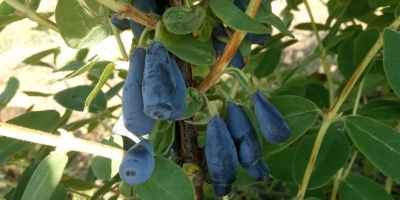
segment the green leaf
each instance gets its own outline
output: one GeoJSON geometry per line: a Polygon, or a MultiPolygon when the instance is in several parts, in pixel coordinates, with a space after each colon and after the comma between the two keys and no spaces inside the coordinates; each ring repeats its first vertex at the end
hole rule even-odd
{"type": "MultiPolygon", "coordinates": [[[[302,23],[298,24],[294,27],[295,29],[304,30],[311,30],[309,31],[313,30],[311,23],[307,22],[309,23],[302,23]]],[[[317,26],[318,31],[325,31],[330,29],[330,27],[323,24],[316,23],[316,28],[317,26]]]]}
{"type": "MultiPolygon", "coordinates": [[[[82,74],[85,72],[89,71],[99,59],[99,58],[96,59],[86,64],[85,65],[74,72],[69,74],[59,81],[61,81],[66,80],[72,78],[73,78],[82,74]]],[[[60,69],[59,71],[61,71],[60,69]]]]}
{"type": "Polygon", "coordinates": [[[58,184],[51,196],[49,200],[66,200],[68,198],[68,194],[64,186],[60,184],[58,184]]]}
{"type": "MultiPolygon", "coordinates": [[[[348,159],[350,152],[350,146],[346,138],[340,131],[336,129],[336,126],[331,126],[327,131],[325,137],[324,137],[317,157],[315,163],[307,188],[312,189],[318,188],[326,184],[334,175],[337,171],[345,165],[348,159]]],[[[302,140],[297,148],[295,156],[293,163],[293,177],[296,183],[300,184],[308,164],[315,140],[317,135],[313,134],[306,137],[302,140]]]]}
{"type": "Polygon", "coordinates": [[[95,184],[84,180],[78,179],[70,179],[66,180],[63,180],[59,182],[66,187],[76,190],[78,190],[82,191],[91,189],[95,187],[95,184]]]}
{"type": "Polygon", "coordinates": [[[99,81],[94,88],[85,101],[84,110],[83,112],[86,114],[88,113],[91,102],[92,102],[101,90],[101,89],[115,69],[115,64],[111,63],[105,68],[105,69],[102,74],[99,81]]]}
{"type": "Polygon", "coordinates": [[[185,173],[179,166],[172,162],[164,158],[155,156],[155,168],[152,174],[149,179],[145,182],[134,187],[137,192],[140,199],[143,200],[160,200],[164,199],[173,200],[194,200],[195,197],[193,185],[189,178],[185,173]]]}
{"type": "MultiPolygon", "coordinates": [[[[78,3],[80,1],[72,1],[65,0],[61,1],[58,1],[55,12],[55,16],[56,22],[60,31],[61,35],[68,46],[72,48],[84,48],[89,47],[98,43],[102,41],[111,34],[111,28],[108,17],[108,13],[102,16],[93,17],[88,14],[88,12],[84,9],[88,9],[92,10],[89,12],[96,12],[100,10],[100,4],[95,1],[84,1],[88,7],[85,8],[78,3]]],[[[106,10],[103,10],[104,14],[108,12],[107,8],[106,10]]],[[[95,13],[98,15],[100,13],[95,13]]]]}
{"type": "Polygon", "coordinates": [[[400,96],[400,58],[398,55],[398,47],[400,44],[400,33],[397,32],[393,30],[386,28],[385,29],[383,33],[383,40],[384,42],[383,47],[384,53],[383,58],[384,66],[386,73],[388,81],[391,86],[397,95],[400,96]]]}
{"type": "MultiPolygon", "coordinates": [[[[167,130],[155,131],[151,133],[152,137],[154,137],[154,139],[152,141],[152,145],[154,149],[154,154],[157,156],[163,156],[169,152],[171,147],[174,140],[175,132],[175,123],[172,123],[167,130]]],[[[159,124],[159,121],[156,121],[156,127],[158,122],[159,124]]]]}
{"type": "Polygon", "coordinates": [[[376,8],[381,7],[388,6],[396,4],[399,4],[400,2],[400,0],[368,0],[368,3],[371,8],[376,8]]]}
{"type": "Polygon", "coordinates": [[[394,129],[382,123],[366,117],[356,116],[350,116],[345,118],[345,125],[349,135],[354,143],[358,148],[376,167],[380,171],[391,178],[398,183],[400,183],[400,168],[398,168],[400,161],[400,146],[398,145],[400,141],[400,134],[394,129]]]}
{"type": "Polygon", "coordinates": [[[280,144],[270,144],[266,142],[262,146],[264,154],[267,154],[279,151],[283,149],[299,138],[301,136],[314,124],[318,116],[318,109],[315,104],[308,100],[307,99],[295,96],[278,96],[267,100],[273,104],[282,115],[288,125],[291,129],[291,135],[284,143],[280,144]]]}
{"type": "Polygon", "coordinates": [[[271,33],[271,29],[265,26],[253,19],[249,16],[243,12],[236,6],[230,2],[226,0],[215,0],[211,1],[210,7],[216,16],[217,16],[229,26],[235,29],[247,32],[262,34],[271,33]]]}
{"type": "MultiPolygon", "coordinates": [[[[91,163],[91,167],[93,171],[95,176],[100,179],[106,180],[110,179],[116,175],[118,173],[121,160],[114,160],[100,156],[97,156],[97,155],[92,157],[91,163]]],[[[122,149],[123,145],[123,140],[121,136],[117,135],[112,135],[112,136],[102,139],[101,143],[121,149],[122,149]]]]}
{"type": "MultiPolygon", "coordinates": [[[[362,62],[364,58],[375,43],[379,38],[380,34],[380,30],[377,28],[371,28],[362,32],[355,41],[354,47],[353,60],[353,67],[351,70],[351,75],[353,74],[356,69],[362,62]]],[[[365,70],[359,79],[355,86],[359,85],[358,84],[363,78],[367,74],[368,70],[365,70]]],[[[348,80],[351,76],[346,79],[348,80]]],[[[371,63],[368,65],[371,66],[371,63]]]]}
{"type": "Polygon", "coordinates": [[[160,29],[160,42],[170,51],[181,59],[192,64],[203,66],[207,66],[212,65],[215,61],[216,57],[215,56],[216,54],[214,48],[210,45],[202,42],[194,38],[187,35],[178,35],[171,33],[164,29],[160,29]]]}
{"type": "Polygon", "coordinates": [[[272,176],[277,179],[287,183],[295,183],[294,179],[292,175],[294,157],[296,152],[296,148],[292,148],[288,147],[290,148],[286,148],[279,152],[273,154],[264,159],[270,170],[272,176]]]}
{"type": "Polygon", "coordinates": [[[48,94],[40,92],[30,91],[21,91],[28,96],[41,97],[47,97],[52,95],[54,94],[48,94]]]}
{"type": "Polygon", "coordinates": [[[125,81],[122,81],[111,88],[105,93],[107,97],[108,101],[109,100],[113,97],[118,94],[119,91],[123,88],[125,81]]]}
{"type": "Polygon", "coordinates": [[[265,77],[273,73],[276,68],[278,65],[281,57],[282,51],[281,49],[277,48],[271,48],[269,49],[263,53],[264,55],[263,59],[260,64],[255,70],[255,75],[258,79],[259,78],[265,77]]]}
{"type": "Polygon", "coordinates": [[[14,22],[24,19],[26,17],[14,14],[10,14],[8,15],[0,15],[0,27],[3,27],[8,25],[14,22]]]}
{"type": "Polygon", "coordinates": [[[400,102],[396,101],[387,100],[381,99],[377,100],[376,100],[369,102],[360,109],[358,113],[363,116],[372,118],[378,120],[400,120],[400,102]]]}
{"type": "Polygon", "coordinates": [[[339,198],[342,200],[378,200],[376,199],[383,200],[393,200],[393,197],[388,193],[385,190],[382,186],[370,179],[365,177],[359,176],[348,176],[345,180],[341,181],[338,192],[339,198]]]}
{"type": "MultiPolygon", "coordinates": [[[[47,110],[45,111],[41,111],[29,112],[7,121],[7,123],[25,127],[42,131],[47,132],[51,132],[54,128],[59,118],[59,113],[53,110],[47,110]]],[[[0,164],[9,159],[12,155],[29,147],[31,144],[30,142],[4,137],[0,137],[0,164]]]]}
{"type": "Polygon", "coordinates": [[[280,88],[277,91],[274,96],[291,95],[295,96],[304,97],[306,93],[304,86],[300,85],[291,85],[291,86],[280,88]]]}
{"type": "MultiPolygon", "coordinates": [[[[73,110],[82,111],[84,110],[84,106],[86,99],[91,92],[94,88],[94,86],[88,85],[81,85],[83,86],[79,86],[71,88],[61,91],[54,95],[54,100],[62,106],[69,109],[73,110]]],[[[107,98],[105,94],[101,91],[99,91],[99,94],[93,100],[89,108],[89,112],[93,113],[106,110],[107,106],[107,98]]]]}
{"type": "MultiPolygon", "coordinates": [[[[4,1],[3,0],[0,4],[0,15],[8,15],[13,13],[16,9],[10,6],[9,4],[4,1]]],[[[17,0],[17,2],[18,2],[22,4],[23,4],[25,0],[17,0]]]]}
{"type": "Polygon", "coordinates": [[[321,109],[325,108],[329,108],[329,92],[323,85],[319,84],[309,84],[305,86],[305,88],[306,92],[305,97],[317,105],[317,107],[321,109]]]}
{"type": "Polygon", "coordinates": [[[10,78],[7,83],[7,85],[4,91],[0,95],[0,111],[6,106],[16,93],[19,87],[19,83],[18,79],[14,78],[15,77],[10,77],[10,78]]]}
{"type": "Polygon", "coordinates": [[[206,15],[206,12],[204,8],[200,6],[187,7],[183,6],[176,6],[168,8],[164,13],[163,12],[162,21],[165,26],[167,30],[175,34],[188,34],[195,31],[200,27],[204,20],[206,15]]]}
{"type": "Polygon", "coordinates": [[[342,42],[339,46],[337,58],[338,67],[341,73],[346,80],[350,79],[350,78],[355,70],[357,68],[354,68],[353,63],[354,44],[354,41],[350,39],[342,42]]]}
{"type": "Polygon", "coordinates": [[[180,119],[186,119],[192,116],[201,109],[201,108],[203,104],[203,98],[197,89],[190,87],[189,86],[186,90],[187,95],[186,104],[185,110],[183,115],[182,115],[180,119]]]}
{"type": "Polygon", "coordinates": [[[395,13],[395,17],[397,18],[400,14],[400,3],[399,3],[396,8],[395,13]]]}
{"type": "Polygon", "coordinates": [[[132,188],[133,186],[130,185],[122,181],[119,186],[119,190],[122,195],[127,199],[129,199],[133,196],[131,194],[132,188]]]}
{"type": "Polygon", "coordinates": [[[22,197],[22,200],[43,199],[49,199],[53,193],[56,188],[58,183],[60,180],[69,157],[65,154],[56,153],[48,156],[42,161],[36,169],[31,178],[22,197]]]}
{"type": "Polygon", "coordinates": [[[24,170],[18,182],[18,184],[15,190],[12,200],[19,200],[21,199],[24,192],[34,172],[38,166],[40,162],[33,162],[24,170]]]}
{"type": "Polygon", "coordinates": [[[223,73],[226,73],[231,75],[235,77],[241,86],[247,89],[249,89],[249,80],[247,76],[245,75],[243,71],[235,67],[228,67],[223,70],[223,73]]]}
{"type": "Polygon", "coordinates": [[[265,8],[264,6],[260,6],[258,11],[255,17],[255,20],[259,21],[261,23],[267,23],[275,27],[283,34],[292,38],[296,38],[295,37],[287,28],[281,19],[272,13],[270,10],[266,9],[265,8]],[[261,9],[264,10],[263,15],[260,15],[258,14],[261,9]]]}
{"type": "Polygon", "coordinates": [[[41,62],[41,58],[42,59],[47,56],[52,54],[56,55],[60,53],[60,47],[55,47],[57,48],[54,48],[42,51],[32,55],[29,57],[25,59],[20,63],[17,65],[15,69],[18,69],[23,67],[27,65],[38,65],[47,67],[51,68],[55,68],[54,67],[46,63],[41,62]]]}

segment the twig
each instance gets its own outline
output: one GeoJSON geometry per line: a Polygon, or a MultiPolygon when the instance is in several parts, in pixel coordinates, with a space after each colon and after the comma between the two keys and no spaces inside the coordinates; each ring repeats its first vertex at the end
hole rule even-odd
{"type": "Polygon", "coordinates": [[[12,138],[36,143],[50,146],[61,147],[65,148],[71,151],[76,151],[88,153],[96,155],[117,160],[122,160],[125,151],[114,147],[78,138],[72,136],[67,138],[52,134],[36,130],[23,127],[0,122],[0,136],[4,136],[12,138]]]}
{"type": "Polygon", "coordinates": [[[126,3],[122,0],[96,0],[96,1],[117,12],[120,14],[124,14],[125,16],[142,24],[146,26],[150,27],[154,29],[156,28],[156,24],[160,20],[149,15],[144,13],[137,8],[136,8],[131,5],[126,3]]]}
{"type": "MultiPolygon", "coordinates": [[[[203,81],[197,86],[197,89],[203,92],[205,92],[217,81],[220,76],[222,71],[226,68],[233,56],[246,34],[246,32],[236,30],[228,42],[220,58],[203,81]]],[[[252,18],[254,18],[257,11],[259,7],[261,0],[251,0],[247,8],[246,13],[248,15],[252,18]]]]}
{"type": "Polygon", "coordinates": [[[58,30],[57,24],[50,20],[44,17],[38,13],[34,10],[25,6],[19,2],[15,0],[3,0],[12,7],[24,14],[30,19],[57,32],[59,33],[59,28],[58,30]]]}

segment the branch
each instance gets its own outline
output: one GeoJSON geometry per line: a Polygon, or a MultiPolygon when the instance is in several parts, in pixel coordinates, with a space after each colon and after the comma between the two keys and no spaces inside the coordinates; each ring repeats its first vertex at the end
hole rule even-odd
{"type": "Polygon", "coordinates": [[[122,0],[95,0],[98,2],[115,11],[119,14],[124,14],[125,16],[146,26],[156,29],[156,25],[159,20],[159,19],[152,17],[129,4],[126,3],[122,0]]]}
{"type": "Polygon", "coordinates": [[[25,6],[19,2],[15,0],[3,0],[12,7],[24,14],[30,19],[57,32],[59,33],[59,28],[58,30],[57,24],[50,20],[44,17],[38,13],[34,10],[25,6]]]}
{"type": "Polygon", "coordinates": [[[322,59],[324,67],[324,69],[327,79],[329,91],[329,106],[331,107],[333,103],[334,99],[334,95],[332,79],[330,71],[330,66],[329,66],[326,54],[326,50],[324,49],[322,41],[319,35],[319,33],[315,22],[309,5],[307,0],[303,0],[304,3],[306,7],[306,9],[310,18],[312,27],[318,43],[318,47],[321,51],[322,53],[320,57],[322,59]]]}
{"type": "MultiPolygon", "coordinates": [[[[220,58],[206,77],[197,87],[197,89],[203,92],[205,92],[217,81],[220,76],[222,71],[226,68],[233,56],[247,32],[236,30],[228,42],[220,58]]],[[[250,16],[252,18],[254,18],[257,11],[261,2],[261,0],[251,0],[248,7],[247,6],[246,14],[250,16]]]]}
{"type": "Polygon", "coordinates": [[[99,143],[89,141],[71,136],[72,137],[64,137],[40,131],[23,127],[0,122],[0,136],[5,136],[11,138],[32,142],[45,145],[58,147],[67,148],[68,150],[88,153],[116,160],[122,160],[123,156],[126,152],[120,149],[99,143]]]}
{"type": "MultiPolygon", "coordinates": [[[[333,106],[324,118],[323,122],[317,136],[306,170],[302,181],[299,187],[298,194],[297,192],[296,200],[303,200],[312,171],[322,142],[324,136],[329,126],[335,118],[338,111],[341,106],[352,88],[370,62],[375,56],[378,51],[380,50],[383,45],[383,35],[381,34],[378,40],[370,50],[361,62],[355,71],[338,98],[333,106]]],[[[390,24],[389,28],[395,31],[400,24],[400,15],[390,24]]]]}

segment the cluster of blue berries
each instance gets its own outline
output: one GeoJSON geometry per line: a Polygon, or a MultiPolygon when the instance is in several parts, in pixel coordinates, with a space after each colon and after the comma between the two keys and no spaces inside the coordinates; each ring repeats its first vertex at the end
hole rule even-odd
{"type": "MultiPolygon", "coordinates": [[[[205,146],[206,159],[209,173],[213,182],[214,193],[219,196],[225,196],[232,190],[232,184],[236,181],[238,166],[238,162],[240,162],[245,171],[252,177],[259,181],[264,181],[268,179],[270,171],[268,167],[262,159],[262,149],[255,130],[242,108],[232,102],[228,102],[227,115],[227,126],[222,119],[216,116],[212,118],[210,122],[207,126],[207,132],[205,146]]],[[[283,116],[279,112],[265,97],[258,89],[253,95],[254,106],[256,118],[260,125],[260,129],[264,137],[269,143],[278,144],[283,142],[290,137],[291,130],[284,120],[283,116]]]]}

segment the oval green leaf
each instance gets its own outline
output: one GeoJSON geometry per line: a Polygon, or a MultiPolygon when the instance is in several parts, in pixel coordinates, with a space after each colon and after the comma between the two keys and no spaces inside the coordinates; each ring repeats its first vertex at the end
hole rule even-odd
{"type": "Polygon", "coordinates": [[[107,65],[107,66],[104,70],[98,82],[95,87],[89,95],[86,100],[84,106],[84,111],[82,111],[86,114],[88,113],[90,105],[93,100],[98,94],[103,86],[107,81],[112,74],[115,69],[115,64],[113,63],[111,63],[107,65]]]}
{"type": "MultiPolygon", "coordinates": [[[[84,48],[89,47],[98,43],[102,41],[111,34],[111,27],[109,22],[108,15],[102,16],[90,16],[85,9],[90,9],[93,15],[94,14],[99,15],[99,13],[93,13],[99,11],[100,4],[96,1],[81,0],[86,4],[87,8],[85,8],[78,3],[79,1],[60,0],[57,4],[55,12],[55,16],[56,22],[60,31],[61,35],[68,46],[72,48],[84,48]]],[[[102,11],[108,13],[108,8],[102,11]]]]}
{"type": "MultiPolygon", "coordinates": [[[[91,92],[95,87],[90,85],[81,85],[83,86],[79,86],[71,88],[61,91],[54,95],[54,99],[62,106],[64,107],[72,110],[83,111],[84,109],[85,102],[87,98],[91,92]]],[[[100,90],[98,94],[93,100],[89,108],[89,112],[95,113],[98,112],[106,110],[107,106],[107,98],[105,94],[101,91],[100,90]]]]}
{"type": "Polygon", "coordinates": [[[265,26],[253,19],[242,11],[236,6],[230,2],[226,0],[212,0],[210,6],[210,7],[216,16],[217,16],[229,26],[235,29],[242,31],[261,34],[271,33],[271,29],[265,26]]]}
{"type": "MultiPolygon", "coordinates": [[[[116,175],[118,173],[121,160],[114,160],[100,156],[96,156],[98,155],[92,157],[91,163],[91,167],[95,176],[100,179],[106,180],[110,179],[116,175]]],[[[121,149],[122,149],[123,145],[123,140],[121,136],[117,135],[112,135],[112,136],[102,139],[101,143],[121,149]]]]}
{"type": "Polygon", "coordinates": [[[65,154],[56,153],[48,156],[43,160],[40,163],[33,174],[28,184],[22,197],[22,200],[43,199],[49,199],[53,193],[57,186],[60,180],[69,157],[65,154]]]}
{"type": "Polygon", "coordinates": [[[180,119],[186,119],[192,116],[201,109],[201,108],[203,104],[203,98],[202,96],[197,89],[190,87],[189,86],[186,90],[187,95],[186,104],[185,110],[184,113],[180,119]]]}
{"type": "Polygon", "coordinates": [[[9,101],[13,98],[17,91],[19,87],[19,83],[18,79],[14,78],[15,77],[10,77],[10,78],[7,83],[7,85],[4,91],[0,95],[0,111],[7,105],[9,101]]]}
{"type": "Polygon", "coordinates": [[[296,151],[296,148],[285,148],[283,150],[273,154],[264,159],[267,165],[269,166],[270,170],[272,176],[277,179],[287,183],[295,183],[293,176],[292,177],[293,164],[296,151]]]}
{"type": "Polygon", "coordinates": [[[215,56],[216,54],[214,48],[210,45],[202,42],[194,38],[187,35],[177,35],[170,32],[164,29],[160,29],[160,42],[163,43],[166,48],[181,59],[192,64],[203,66],[207,66],[212,65],[215,61],[216,57],[215,56]]]}
{"type": "Polygon", "coordinates": [[[394,129],[382,123],[372,119],[366,117],[356,116],[350,116],[345,118],[345,125],[349,135],[354,143],[358,148],[367,158],[378,169],[383,173],[391,178],[398,183],[400,183],[400,168],[397,167],[400,165],[400,134],[394,129]]]}
{"type": "Polygon", "coordinates": [[[204,8],[200,6],[189,7],[181,6],[169,7],[164,13],[163,12],[162,21],[168,31],[177,34],[188,34],[196,30],[200,27],[204,20],[206,15],[206,12],[204,8]]]}
{"type": "Polygon", "coordinates": [[[360,176],[350,176],[345,179],[346,180],[341,181],[338,192],[339,198],[342,200],[378,200],[376,199],[383,200],[393,200],[393,196],[392,198],[385,190],[382,186],[368,178],[360,176]]]}
{"type": "Polygon", "coordinates": [[[276,68],[278,65],[281,57],[282,51],[281,49],[277,48],[271,48],[269,49],[263,53],[264,55],[263,59],[260,64],[255,70],[254,73],[257,78],[260,78],[265,77],[273,73],[276,68]]]}
{"type": "Polygon", "coordinates": [[[360,109],[358,113],[363,116],[372,118],[378,120],[400,120],[400,102],[396,101],[387,100],[381,99],[377,100],[376,100],[369,102],[360,109]]]}
{"type": "MultiPolygon", "coordinates": [[[[152,141],[152,145],[154,149],[154,154],[158,156],[162,156],[166,155],[169,151],[174,140],[175,132],[175,123],[172,123],[166,130],[156,131],[154,130],[157,128],[154,128],[152,134],[151,132],[151,137],[155,137],[154,138],[152,141]]],[[[157,124],[161,121],[156,121],[156,127],[157,125],[157,124]]]]}
{"type": "Polygon", "coordinates": [[[145,182],[134,187],[135,191],[137,192],[140,199],[145,200],[163,200],[161,199],[170,200],[194,200],[195,197],[194,192],[194,188],[192,183],[190,179],[180,167],[174,163],[166,159],[161,157],[155,156],[155,168],[152,174],[149,179],[145,182]]]}
{"type": "Polygon", "coordinates": [[[384,43],[383,46],[384,53],[383,58],[384,67],[387,77],[389,83],[397,95],[400,97],[400,57],[398,54],[398,48],[400,44],[400,33],[397,32],[388,28],[386,28],[383,33],[383,39],[384,43]]]}

